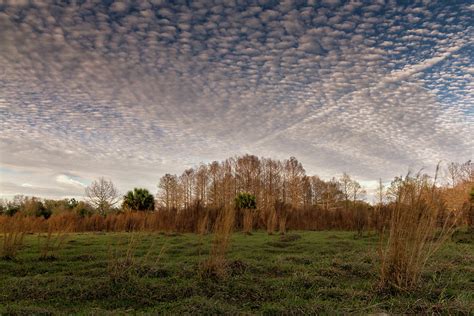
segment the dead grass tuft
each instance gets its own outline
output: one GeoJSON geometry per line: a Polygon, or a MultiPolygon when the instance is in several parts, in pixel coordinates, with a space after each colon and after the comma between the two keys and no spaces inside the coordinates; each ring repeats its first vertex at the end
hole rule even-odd
{"type": "Polygon", "coordinates": [[[454,230],[455,219],[451,216],[440,216],[445,208],[435,184],[429,184],[425,178],[419,174],[414,177],[408,176],[400,180],[397,187],[396,200],[393,204],[388,234],[382,243],[379,254],[381,259],[380,276],[380,285],[382,289],[411,290],[417,287],[422,273],[428,260],[450,237],[454,230]]]}
{"type": "Polygon", "coordinates": [[[28,226],[26,221],[24,217],[16,215],[15,217],[6,218],[2,224],[2,248],[1,257],[6,260],[13,260],[15,259],[20,248],[22,247],[24,238],[28,230],[28,226]]]}
{"type": "Polygon", "coordinates": [[[40,260],[54,260],[59,257],[59,253],[66,243],[68,235],[72,228],[71,222],[63,220],[61,217],[55,217],[47,222],[47,233],[43,236],[40,232],[38,235],[38,246],[40,253],[40,260]]]}
{"type": "Polygon", "coordinates": [[[199,271],[201,277],[213,277],[221,279],[226,277],[228,273],[228,263],[226,259],[226,254],[230,246],[230,241],[234,226],[235,216],[235,210],[231,207],[226,207],[221,210],[216,221],[214,229],[214,237],[209,257],[205,261],[201,263],[199,271]]]}

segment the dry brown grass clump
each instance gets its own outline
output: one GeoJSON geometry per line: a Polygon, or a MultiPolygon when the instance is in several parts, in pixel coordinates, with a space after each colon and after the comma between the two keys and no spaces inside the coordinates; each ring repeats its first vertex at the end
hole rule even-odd
{"type": "Polygon", "coordinates": [[[278,200],[275,204],[275,210],[277,215],[278,221],[278,226],[280,234],[285,234],[287,229],[288,214],[288,210],[289,206],[285,203],[278,200]]]}
{"type": "Polygon", "coordinates": [[[128,241],[125,248],[121,247],[119,244],[109,247],[109,258],[107,268],[107,272],[110,280],[112,284],[117,284],[121,282],[127,281],[136,273],[138,262],[137,258],[135,254],[138,243],[138,239],[135,233],[131,233],[130,239],[128,241]]]}
{"type": "Polygon", "coordinates": [[[254,216],[255,210],[253,209],[243,209],[242,211],[243,215],[242,226],[242,232],[246,234],[251,234],[253,229],[254,216]]]}
{"type": "Polygon", "coordinates": [[[16,258],[17,253],[22,246],[24,238],[28,230],[27,220],[23,216],[16,216],[3,219],[1,227],[2,229],[2,247],[1,258],[8,260],[12,260],[16,258]]]}
{"type": "Polygon", "coordinates": [[[202,277],[208,277],[225,278],[227,275],[227,271],[228,263],[226,259],[226,254],[230,246],[230,240],[234,228],[235,214],[234,208],[230,207],[227,207],[222,209],[217,218],[214,227],[214,237],[209,257],[201,264],[200,273],[202,277]]]}
{"type": "Polygon", "coordinates": [[[452,216],[443,216],[444,206],[438,190],[434,184],[429,184],[426,178],[419,175],[412,177],[400,178],[394,194],[396,199],[392,206],[388,235],[380,250],[381,265],[380,276],[381,287],[399,290],[409,290],[418,286],[422,272],[428,260],[450,237],[454,230],[455,221],[452,216]]]}
{"type": "Polygon", "coordinates": [[[118,242],[109,246],[109,250],[108,254],[109,258],[107,266],[107,271],[109,279],[112,284],[120,284],[124,282],[128,282],[134,278],[146,275],[154,269],[163,255],[165,248],[164,244],[156,259],[152,260],[152,252],[154,249],[154,243],[153,241],[144,255],[138,255],[139,248],[143,241],[144,234],[136,231],[130,233],[129,238],[125,244],[118,242]]]}
{"type": "Polygon", "coordinates": [[[209,229],[209,211],[207,210],[203,210],[198,219],[197,224],[197,233],[202,236],[203,235],[207,234],[209,229]]]}
{"type": "Polygon", "coordinates": [[[266,227],[265,227],[268,234],[271,235],[274,233],[275,227],[277,223],[277,216],[274,208],[269,208],[267,212],[266,223],[266,227]]]}
{"type": "Polygon", "coordinates": [[[64,247],[70,231],[72,230],[72,223],[64,218],[58,216],[47,221],[47,231],[45,235],[38,233],[38,241],[40,253],[40,260],[54,260],[58,258],[60,250],[64,247]]]}

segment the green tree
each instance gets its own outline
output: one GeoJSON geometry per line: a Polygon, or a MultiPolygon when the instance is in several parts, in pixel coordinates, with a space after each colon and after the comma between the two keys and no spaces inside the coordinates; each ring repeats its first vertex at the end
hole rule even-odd
{"type": "Polygon", "coordinates": [[[78,206],[79,202],[74,198],[70,198],[72,199],[67,200],[68,207],[71,209],[73,209],[78,206]]]}
{"type": "Polygon", "coordinates": [[[123,202],[122,206],[129,209],[139,211],[154,211],[154,198],[152,194],[146,189],[140,188],[134,188],[134,191],[129,191],[123,198],[123,202]]]}
{"type": "Polygon", "coordinates": [[[9,203],[7,206],[5,212],[4,210],[5,215],[9,216],[13,216],[20,211],[20,206],[12,203],[9,203]]]}
{"type": "Polygon", "coordinates": [[[245,193],[239,193],[235,199],[235,201],[237,209],[256,209],[256,199],[255,195],[248,193],[243,192],[245,193]]]}
{"type": "Polygon", "coordinates": [[[74,212],[81,217],[86,217],[90,216],[94,213],[93,211],[93,207],[87,203],[83,201],[81,201],[77,203],[77,205],[73,208],[73,212],[74,212]]]}
{"type": "Polygon", "coordinates": [[[52,210],[46,207],[41,201],[37,201],[36,203],[35,216],[38,217],[43,217],[46,219],[48,219],[52,214],[52,210]]]}
{"type": "Polygon", "coordinates": [[[235,204],[237,209],[241,211],[243,216],[242,229],[244,233],[250,234],[253,228],[253,222],[255,215],[254,213],[256,208],[256,196],[252,194],[248,193],[239,193],[235,199],[235,204]]]}

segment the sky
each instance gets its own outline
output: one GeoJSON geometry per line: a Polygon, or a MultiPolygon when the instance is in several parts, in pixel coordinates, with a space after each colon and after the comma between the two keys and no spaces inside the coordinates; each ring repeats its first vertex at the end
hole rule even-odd
{"type": "Polygon", "coordinates": [[[247,153],[279,159],[295,156],[309,173],[328,178],[347,172],[370,189],[381,178],[385,182],[410,170],[430,169],[439,161],[466,161],[472,158],[474,145],[474,4],[470,1],[353,1],[334,0],[282,1],[201,0],[197,1],[0,1],[0,197],[10,198],[16,194],[55,198],[84,196],[84,186],[101,176],[112,180],[122,193],[137,186],[156,192],[159,178],[166,173],[181,173],[186,167],[247,153]]]}

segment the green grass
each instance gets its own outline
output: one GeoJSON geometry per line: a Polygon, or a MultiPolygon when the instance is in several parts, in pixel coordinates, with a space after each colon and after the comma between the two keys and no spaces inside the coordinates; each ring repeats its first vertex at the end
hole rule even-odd
{"type": "Polygon", "coordinates": [[[136,250],[136,264],[128,275],[112,282],[107,271],[112,249],[126,249],[131,234],[121,233],[96,234],[92,233],[72,235],[56,259],[40,260],[37,237],[29,236],[15,261],[0,260],[0,313],[23,314],[101,314],[154,313],[191,314],[242,313],[275,314],[330,313],[441,313],[470,314],[474,309],[474,243],[471,237],[461,234],[443,248],[428,267],[419,290],[409,293],[383,293],[376,289],[378,262],[376,252],[378,237],[354,238],[354,232],[290,232],[302,237],[281,239],[278,235],[269,236],[261,231],[249,236],[238,233],[234,234],[229,255],[230,273],[226,279],[201,278],[198,272],[200,264],[208,254],[211,236],[201,238],[192,234],[169,236],[158,234],[143,234],[136,250]]]}

